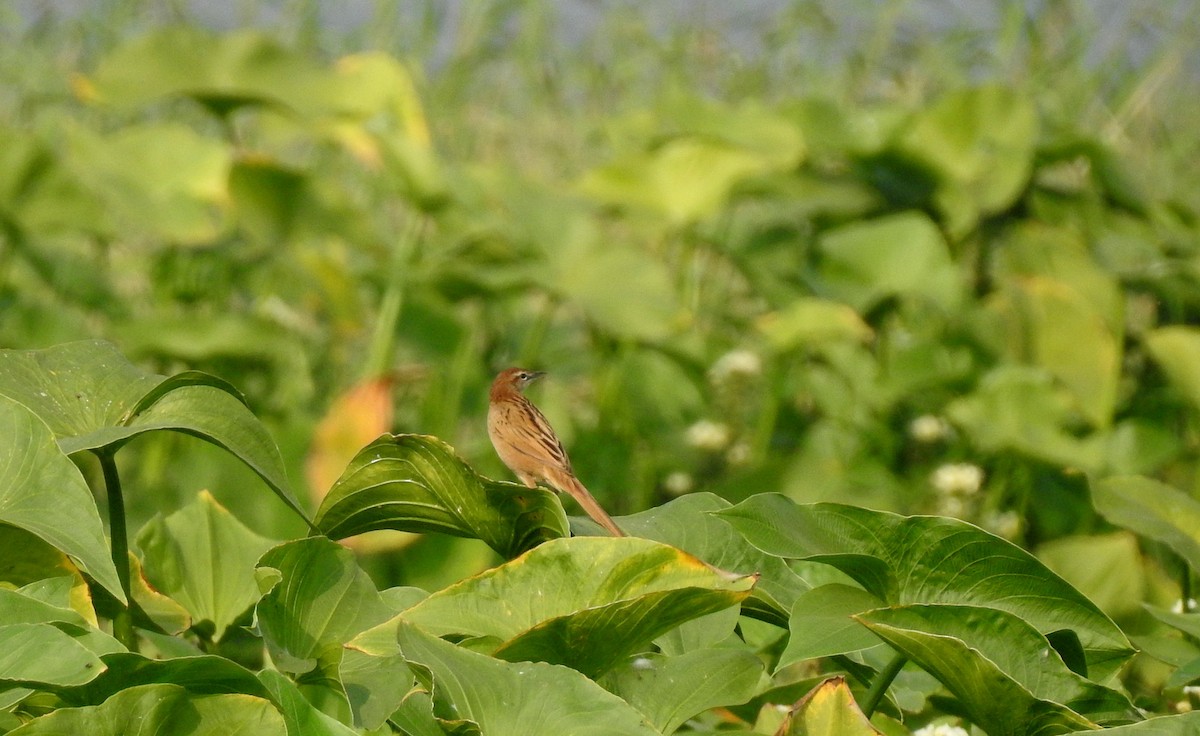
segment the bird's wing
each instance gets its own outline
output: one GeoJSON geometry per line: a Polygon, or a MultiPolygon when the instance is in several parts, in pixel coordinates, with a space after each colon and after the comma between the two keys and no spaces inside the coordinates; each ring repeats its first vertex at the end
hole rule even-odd
{"type": "Polygon", "coordinates": [[[511,428],[529,441],[520,444],[510,443],[515,450],[528,457],[548,466],[572,474],[571,464],[568,456],[545,416],[530,401],[515,402],[511,410],[521,412],[528,421],[511,422],[511,428]]]}

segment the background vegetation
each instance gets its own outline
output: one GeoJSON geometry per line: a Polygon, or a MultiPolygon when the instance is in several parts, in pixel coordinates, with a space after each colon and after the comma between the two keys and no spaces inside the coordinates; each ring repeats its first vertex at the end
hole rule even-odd
{"type": "MultiPolygon", "coordinates": [[[[486,388],[495,370],[516,363],[551,371],[535,397],[558,429],[584,482],[615,515],[646,511],[683,495],[709,492],[735,503],[772,491],[798,502],[835,501],[880,510],[964,518],[1029,550],[1100,606],[1148,653],[1123,671],[1124,685],[1141,707],[1164,713],[1188,701],[1173,673],[1192,653],[1150,613],[1191,597],[1188,543],[1095,502],[1088,486],[1114,477],[1131,498],[1190,502],[1199,482],[1200,192],[1195,131],[1200,122],[1199,20],[1186,3],[1054,3],[990,5],[983,21],[949,3],[771,3],[732,18],[718,5],[639,9],[623,3],[569,6],[586,24],[551,2],[377,4],[349,26],[318,2],[241,4],[235,22],[202,18],[185,4],[118,0],[74,10],[0,9],[0,347],[33,348],[103,336],[139,366],[168,376],[196,368],[232,382],[281,447],[288,476],[317,505],[357,450],[386,430],[440,436],[485,476],[509,478],[485,440],[486,388]]],[[[203,488],[256,533],[280,540],[304,535],[307,527],[238,460],[187,434],[159,433],[137,438],[116,458],[127,488],[130,529],[185,506],[203,488]]],[[[429,535],[360,539],[375,584],[438,588],[500,560],[484,543],[429,535]]],[[[1140,509],[1135,516],[1180,522],[1180,512],[1140,509]]],[[[96,486],[102,467],[74,457],[96,486]]]]}

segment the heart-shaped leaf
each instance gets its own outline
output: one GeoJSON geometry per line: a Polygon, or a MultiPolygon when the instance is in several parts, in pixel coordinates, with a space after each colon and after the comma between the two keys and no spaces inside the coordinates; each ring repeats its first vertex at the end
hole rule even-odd
{"type": "Polygon", "coordinates": [[[803,697],[787,715],[784,725],[776,732],[778,736],[806,736],[810,734],[822,734],[842,736],[881,736],[881,732],[874,728],[856,703],[849,687],[843,677],[833,677],[823,682],[803,697]]]}
{"type": "Polygon", "coordinates": [[[788,643],[777,664],[777,669],[805,660],[859,651],[880,645],[878,639],[853,618],[855,614],[881,607],[882,603],[878,598],[863,589],[841,584],[827,584],[813,589],[801,595],[793,607],[788,625],[789,632],[788,643]]]}
{"type": "Polygon", "coordinates": [[[351,551],[324,537],[311,537],[280,545],[268,551],[259,561],[258,580],[265,593],[256,607],[258,624],[276,665],[287,672],[307,673],[326,652],[347,642],[357,634],[390,618],[394,612],[383,601],[371,580],[358,566],[351,551]]]}
{"type": "Polygon", "coordinates": [[[121,601],[125,600],[115,567],[110,557],[102,523],[92,494],[79,470],[59,449],[50,430],[44,422],[18,402],[5,396],[0,396],[0,436],[6,439],[0,446],[0,521],[30,532],[72,558],[111,594],[121,601]]]}
{"type": "Polygon", "coordinates": [[[782,559],[763,552],[751,544],[728,523],[710,513],[730,508],[733,504],[714,494],[701,492],[683,496],[658,507],[622,519],[622,525],[631,535],[663,542],[693,555],[718,569],[760,574],[760,579],[751,597],[742,603],[747,614],[786,627],[788,615],[799,596],[810,588],[782,559]]]}
{"type": "Polygon", "coordinates": [[[547,542],[517,559],[435,593],[400,615],[433,634],[488,638],[499,643],[493,655],[511,661],[530,660],[566,664],[592,677],[600,675],[656,637],[686,621],[736,605],[749,595],[758,576],[740,576],[718,570],[679,550],[647,539],[580,537],[547,542]]]}
{"type": "MultiPolygon", "coordinates": [[[[1136,709],[1125,695],[1089,680],[1070,670],[1044,637],[1031,626],[1014,615],[997,609],[960,605],[915,605],[880,609],[859,614],[859,620],[922,667],[936,676],[961,698],[968,693],[982,701],[965,703],[970,713],[981,714],[995,707],[995,695],[989,691],[986,681],[971,681],[972,674],[991,667],[1029,692],[1034,698],[1060,704],[1095,721],[1125,721],[1137,718],[1136,709]],[[957,673],[949,668],[950,661],[968,669],[957,673]],[[962,674],[958,684],[952,684],[943,678],[962,674]],[[986,661],[989,667],[973,662],[976,658],[986,661]]],[[[989,725],[992,721],[985,719],[977,722],[989,725]]]]}
{"type": "Polygon", "coordinates": [[[250,608],[260,596],[254,573],[255,562],[275,543],[252,532],[215,501],[208,492],[201,492],[194,502],[167,517],[157,516],[145,525],[138,534],[137,542],[143,553],[145,575],[155,588],[182,604],[196,621],[211,621],[215,627],[214,640],[219,641],[226,628],[250,608]]]}
{"type": "Polygon", "coordinates": [[[0,350],[0,393],[26,406],[49,426],[64,453],[71,454],[84,450],[114,449],[140,433],[161,429],[176,430],[197,436],[228,451],[252,468],[290,508],[307,521],[307,515],[292,495],[279,449],[234,387],[219,378],[192,370],[166,378],[141,371],[125,359],[112,344],[99,340],[74,342],[36,351],[0,350]]]}
{"type": "Polygon", "coordinates": [[[712,648],[694,651],[671,657],[655,654],[640,655],[628,660],[605,676],[601,684],[643,713],[661,734],[671,734],[690,718],[713,707],[743,703],[755,694],[759,687],[764,668],[761,660],[750,650],[712,648]]]}
{"type": "Polygon", "coordinates": [[[1084,648],[1089,676],[1100,681],[1114,672],[1134,653],[1130,644],[1119,628],[1091,602],[1026,551],[963,521],[940,517],[909,517],[838,504],[798,504],[779,494],[761,494],[719,514],[763,551],[787,558],[803,558],[829,564],[842,570],[875,596],[890,604],[927,603],[968,604],[1002,609],[1023,618],[1044,635],[1063,630],[1073,630],[1084,648]]]}
{"type": "Polygon", "coordinates": [[[418,671],[418,678],[432,696],[435,715],[444,728],[464,728],[452,733],[483,733],[489,736],[580,736],[620,734],[631,736],[654,736],[658,735],[632,707],[574,670],[559,666],[535,662],[505,662],[461,648],[423,632],[415,625],[401,620],[397,630],[397,639],[404,657],[418,671]]]}
{"type": "Polygon", "coordinates": [[[568,535],[565,513],[553,492],[494,481],[480,476],[458,456],[448,444],[430,435],[384,435],[361,450],[326,496],[316,516],[316,525],[334,540],[377,529],[443,533],[478,538],[508,558],[548,540],[568,535]]]}
{"type": "Polygon", "coordinates": [[[183,733],[196,734],[255,734],[259,736],[286,736],[287,731],[282,717],[268,700],[240,694],[195,695],[176,685],[157,684],[125,689],[99,705],[79,708],[63,708],[38,718],[11,732],[15,736],[61,736],[65,734],[87,734],[91,736],[149,736],[153,734],[183,733]]]}
{"type": "Polygon", "coordinates": [[[1200,570],[1200,502],[1188,495],[1159,481],[1139,476],[1122,476],[1091,481],[1090,486],[1093,503],[1100,514],[1110,521],[1167,546],[1186,561],[1193,571],[1200,570]]]}

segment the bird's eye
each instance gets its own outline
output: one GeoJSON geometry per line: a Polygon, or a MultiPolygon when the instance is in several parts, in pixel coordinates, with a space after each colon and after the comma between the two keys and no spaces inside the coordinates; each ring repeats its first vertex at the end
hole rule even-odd
{"type": "Polygon", "coordinates": [[[520,372],[517,377],[521,380],[527,380],[530,378],[530,374],[527,372],[520,372]]]}

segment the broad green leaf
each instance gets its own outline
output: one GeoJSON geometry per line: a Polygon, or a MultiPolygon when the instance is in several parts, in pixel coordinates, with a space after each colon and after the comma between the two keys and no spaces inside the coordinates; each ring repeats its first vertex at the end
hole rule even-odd
{"type": "Polygon", "coordinates": [[[85,685],[60,691],[64,700],[74,705],[97,705],[130,688],[147,685],[162,684],[177,685],[195,694],[239,693],[266,698],[267,691],[252,672],[227,658],[213,655],[199,655],[161,659],[153,659],[132,652],[114,652],[102,655],[101,659],[107,670],[85,685]]]}
{"type": "Polygon", "coordinates": [[[1200,408],[1200,371],[1196,371],[1200,363],[1200,329],[1182,325],[1169,325],[1148,332],[1143,338],[1151,356],[1166,374],[1170,381],[1191,404],[1195,408],[1200,408]]]}
{"type": "Polygon", "coordinates": [[[351,551],[323,537],[311,537],[280,545],[268,551],[258,562],[258,580],[265,593],[256,608],[258,625],[276,665],[287,672],[307,673],[326,652],[347,642],[357,634],[390,618],[393,612],[383,601],[371,580],[358,566],[351,551]]]}
{"type": "Polygon", "coordinates": [[[182,604],[196,621],[209,621],[215,625],[214,641],[219,641],[226,628],[248,610],[260,596],[254,573],[255,563],[275,543],[252,532],[215,501],[207,491],[202,491],[192,503],[167,517],[157,516],[141,528],[136,541],[143,553],[145,575],[155,588],[182,604]]]}
{"type": "Polygon", "coordinates": [[[400,621],[396,636],[405,659],[417,670],[419,680],[432,696],[435,716],[446,726],[472,726],[488,736],[580,736],[621,734],[629,736],[655,736],[659,734],[631,706],[572,669],[538,662],[504,662],[470,651],[433,637],[411,623],[400,621]]]}
{"type": "Polygon", "coordinates": [[[14,623],[0,626],[0,681],[16,682],[46,686],[70,686],[82,684],[97,677],[104,669],[104,665],[97,656],[68,634],[48,623],[14,623]]]}
{"type": "Polygon", "coordinates": [[[950,93],[916,116],[897,141],[897,149],[903,154],[929,167],[939,175],[935,198],[954,236],[961,235],[971,229],[981,217],[1002,211],[1012,205],[1026,185],[1032,173],[1034,148],[1039,127],[1036,109],[1028,96],[1014,89],[993,85],[950,93]]]}
{"type": "Polygon", "coordinates": [[[1091,470],[1104,468],[1106,446],[1104,437],[1097,434],[1081,438],[1071,431],[1073,399],[1057,386],[1048,372],[1034,367],[1001,365],[984,374],[974,391],[951,402],[945,410],[949,418],[969,435],[976,446],[988,452],[1011,450],[1052,463],[1091,470]]]}
{"type": "Polygon", "coordinates": [[[741,576],[718,570],[685,553],[654,541],[635,538],[581,537],[549,541],[511,562],[437,592],[401,614],[401,618],[440,636],[484,637],[498,643],[493,655],[511,661],[529,660],[565,664],[593,677],[602,674],[661,634],[689,620],[736,605],[749,595],[758,576],[741,576]]]}
{"type": "Polygon", "coordinates": [[[1123,476],[1090,481],[1090,486],[1093,504],[1098,512],[1109,521],[1150,539],[1164,544],[1185,560],[1193,571],[1200,570],[1200,502],[1185,493],[1154,479],[1138,476],[1123,476]]]}
{"type": "Polygon", "coordinates": [[[272,700],[282,713],[288,732],[291,736],[354,736],[358,732],[319,710],[306,699],[294,682],[276,670],[264,670],[257,675],[268,691],[272,700]]]}
{"type": "MultiPolygon", "coordinates": [[[[1015,615],[997,609],[960,605],[915,605],[880,609],[859,614],[859,620],[940,680],[963,700],[970,713],[981,714],[994,707],[995,695],[989,694],[986,680],[971,681],[971,673],[995,669],[1038,699],[1063,705],[1095,721],[1121,721],[1136,718],[1136,709],[1126,696],[1071,671],[1041,633],[1015,615]],[[967,693],[986,702],[968,701],[967,693]],[[946,677],[956,678],[960,691],[946,677]],[[987,664],[973,663],[975,659],[985,660],[987,664]]],[[[980,724],[992,723],[985,718],[980,724]]]]}
{"type": "Polygon", "coordinates": [[[97,626],[97,618],[88,586],[78,566],[64,553],[30,531],[14,526],[0,523],[0,548],[6,551],[0,558],[0,587],[16,587],[25,595],[56,607],[72,609],[83,621],[92,626],[97,626]]]}
{"type": "Polygon", "coordinates": [[[1090,601],[1021,548],[958,519],[938,517],[908,517],[844,505],[824,503],[800,505],[779,494],[761,494],[718,514],[762,550],[781,557],[807,559],[835,566],[889,605],[917,603],[967,604],[1001,609],[1024,619],[1044,635],[1063,630],[1073,630],[1084,648],[1089,676],[1101,681],[1121,666],[1134,653],[1121,630],[1090,601]]]}
{"type": "Polygon", "coordinates": [[[874,728],[860,709],[843,677],[833,677],[823,682],[806,695],[787,715],[784,725],[776,732],[778,736],[882,736],[881,732],[874,728]]]}
{"type": "Polygon", "coordinates": [[[94,620],[90,621],[71,608],[57,606],[32,597],[25,589],[14,591],[0,588],[0,624],[8,625],[19,624],[49,624],[68,636],[85,649],[97,656],[124,651],[124,647],[111,636],[98,629],[94,620]]]}
{"type": "Polygon", "coordinates": [[[193,622],[191,615],[180,603],[159,591],[150,584],[143,571],[140,559],[131,552],[129,556],[131,588],[131,595],[135,604],[133,609],[135,625],[151,632],[174,636],[180,634],[191,626],[193,622]],[[149,620],[142,620],[143,615],[149,620]]]}
{"type": "Polygon", "coordinates": [[[1028,276],[1008,283],[1002,297],[992,301],[989,307],[999,312],[1007,321],[1006,333],[1019,345],[1015,359],[1029,362],[1043,368],[1053,376],[1072,394],[1079,409],[1094,427],[1105,428],[1111,424],[1120,373],[1122,335],[1114,333],[1106,316],[1095,303],[1068,283],[1050,277],[1028,276]]]}
{"type": "Polygon", "coordinates": [[[685,721],[710,708],[743,703],[758,690],[764,667],[762,662],[752,651],[714,648],[694,651],[671,657],[650,653],[629,659],[604,677],[601,684],[645,715],[651,724],[662,734],[673,734],[685,721]]]}
{"type": "Polygon", "coordinates": [[[990,736],[1024,736],[1028,734],[1055,734],[1096,727],[1094,723],[1064,705],[1038,697],[981,653],[962,640],[952,636],[929,633],[919,628],[912,628],[904,610],[900,612],[896,623],[890,623],[885,609],[862,617],[863,621],[884,640],[935,676],[956,698],[975,724],[986,728],[990,736]]]}
{"type": "Polygon", "coordinates": [[[963,284],[957,268],[952,261],[948,245],[936,225],[923,214],[907,212],[839,226],[823,232],[819,241],[821,278],[828,292],[863,313],[890,296],[902,296],[928,301],[948,310],[956,308],[963,296],[963,284]]]}
{"type": "Polygon", "coordinates": [[[644,209],[663,215],[671,225],[678,227],[693,223],[716,212],[725,205],[734,187],[747,178],[770,171],[775,164],[769,157],[720,141],[685,135],[671,139],[652,151],[630,155],[587,173],[579,185],[583,192],[599,201],[635,209],[644,209]]]}
{"type": "Polygon", "coordinates": [[[181,123],[153,123],[123,127],[110,135],[101,135],[81,126],[68,128],[69,162],[75,175],[96,194],[119,231],[153,240],[186,243],[208,243],[221,235],[220,203],[226,196],[226,183],[232,156],[228,145],[217,139],[203,137],[181,123]],[[129,161],[137,161],[139,166],[129,166],[129,161]]]}
{"type": "Polygon", "coordinates": [[[1194,638],[1200,639],[1200,613],[1185,613],[1170,611],[1146,604],[1143,604],[1146,610],[1158,620],[1194,638]]]}
{"type": "Polygon", "coordinates": [[[168,378],[143,372],[129,362],[108,342],[98,340],[73,342],[35,351],[0,350],[0,395],[6,395],[29,408],[49,426],[64,453],[71,454],[84,450],[113,450],[139,433],[164,428],[193,434],[228,451],[252,468],[290,508],[307,521],[307,515],[291,493],[279,448],[233,386],[216,377],[191,370],[168,378]]]}
{"type": "Polygon", "coordinates": [[[494,481],[480,476],[439,439],[422,435],[384,435],[360,451],[326,496],[316,516],[316,524],[327,536],[338,539],[378,529],[444,533],[481,539],[502,555],[511,557],[546,540],[567,535],[566,515],[553,492],[542,489],[528,489],[514,484],[494,481]]]}
{"type": "Polygon", "coordinates": [[[378,728],[400,707],[413,688],[414,675],[405,662],[395,642],[395,626],[381,626],[367,631],[347,644],[340,665],[338,674],[347,696],[356,725],[365,728],[378,728]],[[390,646],[387,650],[375,652],[360,643],[373,632],[385,629],[390,646]]]}
{"type": "Polygon", "coordinates": [[[1036,555],[1043,563],[1095,603],[1112,618],[1124,620],[1141,612],[1139,602],[1143,600],[1147,585],[1144,563],[1136,536],[1126,530],[1102,535],[1076,535],[1059,538],[1036,547],[1036,555]]]}
{"type": "Polygon", "coordinates": [[[856,311],[847,305],[812,297],[800,297],[783,309],[763,315],[755,324],[774,349],[783,352],[797,348],[812,348],[828,342],[847,341],[863,342],[873,337],[873,332],[856,311]]]}
{"type": "Polygon", "coordinates": [[[162,734],[191,734],[198,736],[287,736],[282,716],[266,699],[240,694],[194,695],[175,685],[157,684],[130,688],[118,693],[100,705],[78,708],[64,708],[40,717],[9,733],[13,736],[158,736],[162,734]]]}
{"type": "Polygon", "coordinates": [[[548,287],[579,308],[598,327],[615,337],[656,342],[667,337],[680,325],[683,318],[682,308],[667,266],[648,250],[607,243],[597,247],[556,251],[548,287]]]}
{"type": "Polygon", "coordinates": [[[118,600],[125,600],[109,550],[102,523],[92,494],[79,470],[59,449],[49,428],[38,416],[12,398],[0,394],[0,436],[6,439],[0,446],[0,521],[31,533],[72,558],[118,600]]]}
{"type": "Polygon", "coordinates": [[[222,115],[242,106],[280,107],[307,114],[323,113],[349,95],[339,89],[337,77],[314,62],[284,48],[265,34],[249,31],[220,35],[196,28],[176,27],[145,35],[120,47],[106,56],[84,88],[85,95],[103,103],[128,109],[142,106],[166,97],[189,97],[222,115]]]}
{"type": "Polygon", "coordinates": [[[883,606],[879,598],[860,588],[835,583],[820,586],[800,595],[792,609],[788,625],[789,635],[787,645],[775,668],[779,669],[800,661],[860,651],[879,645],[879,640],[852,617],[856,614],[883,606]]]}
{"type": "Polygon", "coordinates": [[[787,625],[788,615],[799,596],[811,587],[781,559],[764,553],[751,544],[728,523],[710,513],[730,508],[730,502],[711,493],[693,493],[673,500],[661,506],[622,519],[622,527],[633,536],[660,541],[684,551],[719,569],[745,573],[757,573],[761,576],[750,598],[743,601],[742,607],[748,614],[777,624],[782,627],[787,625]]]}
{"type": "Polygon", "coordinates": [[[1157,717],[1136,723],[1112,727],[1104,730],[1105,736],[1191,736],[1200,730],[1200,710],[1181,714],[1157,717]]]}

